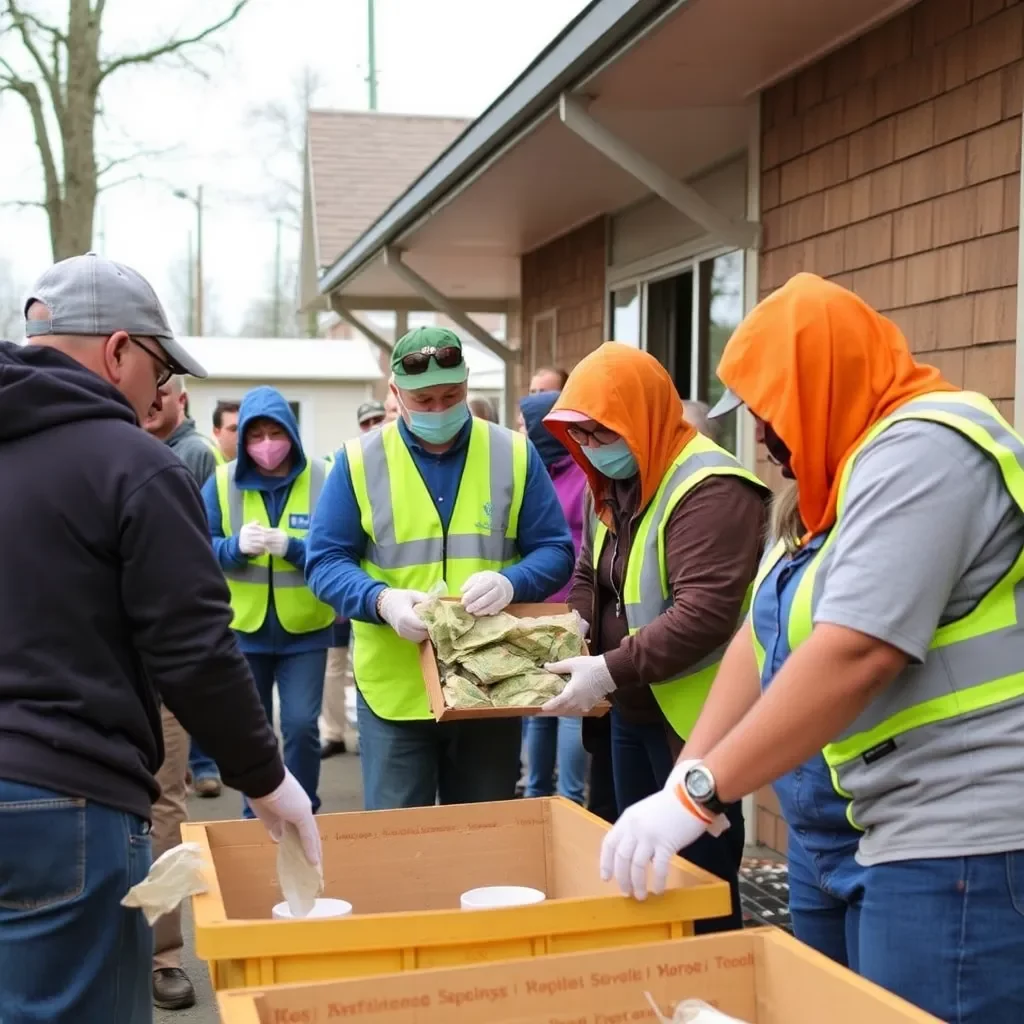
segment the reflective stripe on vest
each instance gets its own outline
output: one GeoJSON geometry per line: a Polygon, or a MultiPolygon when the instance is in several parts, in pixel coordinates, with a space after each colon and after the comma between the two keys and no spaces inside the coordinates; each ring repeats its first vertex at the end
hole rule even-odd
{"type": "MultiPolygon", "coordinates": [[[[754,474],[744,468],[733,455],[699,433],[685,447],[669,468],[637,527],[627,562],[622,594],[629,633],[634,634],[651,623],[670,608],[672,603],[664,545],[664,530],[675,508],[692,489],[710,476],[735,476],[752,483],[767,494],[769,490],[754,474]]],[[[698,718],[725,650],[726,643],[673,679],[653,684],[651,689],[664,715],[681,739],[687,738],[698,718]]],[[[593,522],[593,572],[600,563],[601,552],[609,531],[602,521],[593,522]]],[[[737,626],[749,607],[749,590],[737,626]]]]}
{"type": "MultiPolygon", "coordinates": [[[[447,533],[425,484],[395,422],[347,442],[346,454],[367,543],[361,565],[370,576],[392,587],[427,591],[443,580],[450,594],[458,594],[463,583],[475,572],[501,569],[519,561],[516,539],[526,482],[528,447],[524,436],[474,417],[466,452],[466,459],[447,533]]],[[[355,672],[362,695],[376,715],[388,720],[431,719],[416,645],[401,638],[389,627],[353,620],[355,672]]]]}
{"type": "MultiPolygon", "coordinates": [[[[913,785],[920,768],[920,754],[909,739],[915,730],[969,715],[1024,695],[1024,549],[1010,569],[964,617],[938,627],[923,664],[908,666],[824,752],[837,791],[852,801],[847,817],[870,826],[880,813],[896,813],[902,789],[913,785]],[[894,805],[886,811],[880,812],[877,805],[889,799],[894,805]]],[[[953,428],[992,457],[1014,502],[1024,513],[1024,441],[999,414],[990,401],[977,393],[938,393],[911,400],[871,430],[845,466],[840,483],[836,525],[803,576],[794,596],[788,632],[792,651],[812,634],[814,614],[822,595],[844,511],[847,488],[858,454],[892,424],[907,420],[929,421],[953,428]]]]}
{"type": "Polygon", "coordinates": [[[205,435],[196,432],[196,434],[207,446],[213,455],[218,466],[227,464],[227,461],[216,442],[205,435]]]}
{"type": "MultiPolygon", "coordinates": [[[[270,583],[273,585],[275,610],[283,629],[294,634],[308,633],[324,628],[334,622],[335,614],[329,606],[317,600],[306,585],[303,573],[285,559],[267,555],[249,558],[242,568],[225,570],[233,612],[232,627],[240,632],[254,633],[263,625],[268,610],[270,583]]],[[[266,527],[272,526],[260,491],[239,489],[235,484],[237,462],[233,461],[215,470],[224,537],[237,535],[244,524],[255,521],[266,527]]],[[[313,458],[292,483],[279,525],[289,536],[304,539],[321,494],[327,473],[325,464],[313,458]]]]}

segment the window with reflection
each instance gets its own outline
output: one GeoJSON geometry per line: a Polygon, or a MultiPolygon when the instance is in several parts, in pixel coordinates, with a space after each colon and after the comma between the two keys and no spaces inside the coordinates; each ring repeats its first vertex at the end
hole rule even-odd
{"type": "Polygon", "coordinates": [[[610,311],[611,339],[640,348],[641,338],[641,286],[631,285],[612,292],[610,298],[611,307],[610,311]]]}

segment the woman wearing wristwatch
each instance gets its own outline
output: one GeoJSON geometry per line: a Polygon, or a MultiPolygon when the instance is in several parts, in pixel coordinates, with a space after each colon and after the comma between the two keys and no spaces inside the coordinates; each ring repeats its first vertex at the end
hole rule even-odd
{"type": "MultiPolygon", "coordinates": [[[[844,288],[802,273],[757,306],[728,342],[717,372],[729,391],[717,412],[745,403],[758,422],[760,439],[797,482],[807,564],[786,611],[784,636],[790,653],[762,695],[756,613],[731,642],[702,714],[664,790],[623,814],[602,848],[602,873],[641,896],[652,860],[658,892],[670,853],[705,834],[721,801],[736,800],[823,753],[836,794],[846,800],[848,823],[860,831],[857,860],[863,869],[858,951],[860,973],[941,1019],[962,1024],[1019,1024],[1024,1016],[1024,822],[1019,808],[1024,776],[1024,622],[1017,621],[1024,591],[1024,441],[985,397],[953,388],[934,368],[915,362],[899,329],[844,288]]],[[[786,554],[781,544],[761,564],[758,592],[786,554]]],[[[825,824],[828,811],[813,804],[805,809],[809,820],[825,824]]]]}

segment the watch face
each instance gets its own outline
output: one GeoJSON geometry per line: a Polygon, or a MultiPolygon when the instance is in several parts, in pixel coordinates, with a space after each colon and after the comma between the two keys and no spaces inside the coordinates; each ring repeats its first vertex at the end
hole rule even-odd
{"type": "Polygon", "coordinates": [[[707,800],[713,795],[714,789],[713,783],[709,774],[696,767],[688,773],[685,779],[686,789],[693,798],[700,802],[707,800]]]}

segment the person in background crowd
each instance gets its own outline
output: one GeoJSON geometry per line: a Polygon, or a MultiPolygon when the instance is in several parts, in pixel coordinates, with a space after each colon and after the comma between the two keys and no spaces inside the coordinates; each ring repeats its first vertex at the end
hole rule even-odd
{"type": "Polygon", "coordinates": [[[384,417],[384,424],[388,424],[394,422],[398,419],[400,414],[396,396],[390,389],[385,398],[384,403],[385,416],[384,417]]]}
{"type": "Polygon", "coordinates": [[[371,400],[360,405],[357,411],[357,422],[361,434],[380,426],[385,422],[386,413],[385,404],[377,400],[371,400]]]}
{"type": "MultiPolygon", "coordinates": [[[[956,389],[933,367],[916,362],[900,329],[845,288],[803,272],[757,305],[727,342],[717,373],[728,391],[713,412],[727,413],[744,403],[757,420],[759,440],[797,484],[802,549],[788,563],[801,577],[778,632],[790,653],[762,693],[763,674],[779,652],[760,649],[757,631],[744,626],[730,646],[711,694],[667,789],[630,809],[610,833],[602,849],[601,872],[642,895],[652,858],[655,890],[663,886],[667,853],[703,836],[720,803],[738,799],[823,754],[847,820],[861,831],[857,860],[863,869],[858,949],[859,973],[942,1020],[968,1024],[1017,1024],[1024,1019],[1024,826],[1019,807],[1024,778],[1024,639],[1018,613],[1024,568],[1024,440],[983,395],[956,389]]],[[[840,802],[817,805],[813,777],[785,813],[793,826],[827,830],[840,802]]],[[[755,604],[786,548],[783,540],[762,564],[755,604]]],[[[828,883],[826,858],[817,860],[822,882],[828,883]]]]}
{"type": "MultiPolygon", "coordinates": [[[[180,825],[187,820],[187,775],[189,767],[189,736],[167,707],[163,705],[161,712],[165,757],[157,778],[161,793],[152,810],[152,842],[154,859],[180,842],[180,825]]],[[[168,446],[186,465],[200,489],[213,473],[217,464],[207,441],[197,433],[194,422],[187,414],[187,393],[182,376],[175,375],[159,389],[161,404],[152,410],[143,425],[145,430],[168,446]]],[[[182,968],[182,950],[181,907],[176,907],[154,924],[153,1003],[161,1009],[183,1009],[195,1004],[194,987],[182,968]]],[[[202,756],[203,774],[197,777],[193,768],[195,790],[206,797],[220,795],[221,783],[216,763],[212,759],[202,756]]]]}
{"type": "Polygon", "coordinates": [[[424,327],[409,332],[396,345],[391,356],[392,388],[403,414],[399,421],[347,443],[328,479],[310,534],[307,579],[314,594],[353,622],[357,709],[365,804],[368,810],[513,798],[520,764],[521,724],[516,718],[434,722],[429,708],[417,646],[428,634],[415,609],[433,586],[443,580],[473,616],[496,615],[512,601],[543,601],[567,582],[573,566],[572,541],[547,471],[526,437],[471,416],[466,402],[468,373],[459,336],[444,328],[424,327]]]}
{"type": "Polygon", "coordinates": [[[684,420],[691,425],[700,433],[717,444],[721,444],[721,436],[720,421],[709,418],[710,407],[704,402],[693,400],[684,400],[682,404],[683,408],[684,420]]]}
{"type": "Polygon", "coordinates": [[[488,399],[480,397],[475,397],[469,400],[468,404],[470,411],[473,416],[488,422],[498,424],[498,416],[492,402],[488,399]]]}
{"type": "Polygon", "coordinates": [[[175,454],[137,426],[160,405],[159,389],[174,373],[205,377],[205,370],[175,341],[159,301],[146,279],[127,267],[89,254],[59,262],[39,277],[26,307],[28,345],[0,343],[0,479],[17,500],[0,501],[0,531],[19,540],[0,558],[0,819],[0,1005],[4,1022],[147,1024],[152,1020],[152,933],[141,911],[120,906],[125,893],[146,876],[151,860],[150,814],[160,791],[155,777],[163,759],[160,702],[214,754],[227,782],[246,793],[273,836],[289,821],[299,829],[309,860],[320,862],[320,843],[309,801],[282,764],[274,735],[229,627],[228,592],[210,549],[201,501],[192,474],[175,454]]]}
{"type": "Polygon", "coordinates": [[[541,368],[535,372],[530,382],[529,391],[531,395],[543,392],[561,392],[565,386],[569,376],[568,372],[559,368],[541,368]]]}
{"type": "Polygon", "coordinates": [[[238,417],[240,405],[237,401],[217,401],[212,418],[213,431],[213,438],[226,463],[237,459],[238,437],[238,417]]]}
{"type": "MultiPolygon", "coordinates": [[[[237,461],[219,468],[203,490],[214,550],[227,579],[233,612],[232,624],[253,674],[263,707],[271,717],[275,682],[278,688],[285,763],[298,779],[316,811],[319,807],[320,747],[318,729],[328,648],[331,644],[335,615],[303,585],[307,533],[328,473],[323,460],[306,458],[294,414],[281,393],[265,385],[246,393],[241,403],[238,422],[240,441],[237,461]]],[[[253,812],[246,802],[243,813],[250,818],[253,812]]]]}
{"type": "MultiPolygon", "coordinates": [[[[648,353],[611,341],[578,363],[546,423],[588,474],[596,515],[586,530],[569,603],[589,624],[594,654],[557,663],[550,670],[571,676],[563,693],[545,704],[545,711],[583,713],[605,698],[611,698],[612,759],[616,800],[620,813],[662,788],[672,771],[674,758],[696,722],[725,646],[741,619],[760,553],[766,517],[767,488],[725,451],[684,422],[681,402],[668,372],[648,353]]],[[[725,808],[730,827],[720,839],[709,834],[683,852],[692,862],[730,882],[732,913],[696,924],[700,933],[743,927],[737,879],[745,841],[742,809],[738,800],[725,808]]]]}
{"type": "MultiPolygon", "coordinates": [[[[579,716],[555,717],[538,716],[524,719],[527,768],[525,794],[526,798],[550,796],[555,792],[554,776],[557,762],[557,788],[559,795],[583,805],[588,757],[582,743],[582,720],[579,716]]],[[[563,444],[546,429],[542,420],[552,409],[558,397],[558,392],[541,392],[522,399],[520,405],[528,436],[548,471],[572,537],[575,551],[579,552],[583,527],[584,496],[588,480],[563,444]]],[[[564,603],[568,597],[569,583],[549,598],[549,602],[564,603]]]]}
{"type": "MultiPolygon", "coordinates": [[[[319,725],[321,742],[321,758],[325,759],[347,752],[345,738],[347,719],[346,696],[351,640],[351,623],[346,619],[340,616],[335,622],[333,646],[328,652],[322,709],[319,725]]],[[[360,405],[357,411],[357,422],[360,434],[364,434],[382,425],[385,417],[384,403],[373,399],[360,405]]]]}

